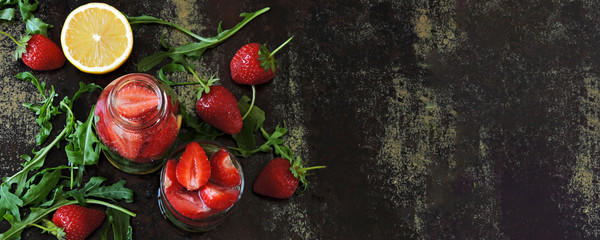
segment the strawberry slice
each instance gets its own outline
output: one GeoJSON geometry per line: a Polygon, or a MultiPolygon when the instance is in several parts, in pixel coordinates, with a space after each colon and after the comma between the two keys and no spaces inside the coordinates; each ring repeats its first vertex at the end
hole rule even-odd
{"type": "Polygon", "coordinates": [[[147,116],[151,116],[156,114],[158,110],[157,108],[161,98],[150,88],[140,83],[128,83],[116,93],[115,99],[115,103],[118,113],[125,118],[134,119],[142,119],[147,116]]]}
{"type": "Polygon", "coordinates": [[[206,217],[214,212],[207,206],[203,202],[199,196],[197,192],[188,191],[184,189],[177,191],[172,191],[166,192],[166,197],[169,202],[174,209],[175,210],[186,217],[193,219],[198,219],[206,217]]]}
{"type": "Polygon", "coordinates": [[[183,185],[187,190],[192,191],[198,190],[199,188],[207,183],[211,174],[211,170],[210,163],[204,151],[200,145],[196,142],[192,142],[186,146],[185,150],[181,156],[177,165],[176,172],[176,177],[179,183],[183,185]]]}
{"type": "Polygon", "coordinates": [[[180,190],[184,187],[177,181],[176,176],[176,172],[177,164],[178,163],[173,160],[168,160],[165,166],[165,174],[163,183],[164,189],[164,191],[168,193],[171,192],[175,192],[180,190]]]}
{"type": "Polygon", "coordinates": [[[199,193],[201,198],[207,206],[215,210],[219,211],[224,210],[232,206],[237,200],[240,192],[238,188],[233,188],[220,186],[209,182],[200,188],[199,193]]]}
{"type": "Polygon", "coordinates": [[[221,149],[211,156],[210,160],[211,170],[211,174],[210,181],[226,187],[233,187],[238,186],[241,182],[241,177],[238,171],[228,153],[225,149],[221,148],[221,149]]]}
{"type": "Polygon", "coordinates": [[[152,160],[153,157],[159,156],[165,152],[171,145],[175,140],[179,131],[180,125],[177,118],[173,115],[169,115],[165,124],[158,132],[154,131],[149,131],[145,133],[145,143],[142,150],[141,150],[139,158],[142,159],[152,160]]]}
{"type": "Polygon", "coordinates": [[[98,134],[106,146],[114,150],[124,157],[133,160],[137,158],[144,142],[143,136],[139,132],[131,131],[127,131],[115,125],[113,122],[109,121],[105,118],[103,120],[103,114],[97,114],[101,118],[97,123],[97,130],[98,134]]]}

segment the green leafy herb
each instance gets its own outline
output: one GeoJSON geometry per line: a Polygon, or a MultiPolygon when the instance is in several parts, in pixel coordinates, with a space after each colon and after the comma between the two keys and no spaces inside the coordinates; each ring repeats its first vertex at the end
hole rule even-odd
{"type": "Polygon", "coordinates": [[[29,3],[29,0],[18,0],[18,4],[19,8],[23,21],[26,25],[26,34],[28,35],[41,34],[47,36],[47,32],[48,28],[52,28],[53,26],[44,22],[40,19],[35,17],[32,13],[38,8],[38,0],[34,0],[33,3],[29,3]]]}
{"type": "Polygon", "coordinates": [[[101,177],[92,177],[84,187],[80,189],[74,189],[66,192],[65,195],[72,197],[78,200],[83,204],[85,202],[84,197],[95,197],[115,201],[120,200],[124,200],[129,203],[133,201],[133,194],[132,190],[124,187],[125,182],[126,181],[122,180],[110,186],[104,186],[101,184],[108,179],[101,177]]]}
{"type": "Polygon", "coordinates": [[[0,10],[0,19],[3,20],[12,21],[14,19],[15,15],[15,9],[13,8],[8,8],[0,10]]]}
{"type": "Polygon", "coordinates": [[[40,83],[38,79],[30,72],[24,72],[16,75],[17,78],[22,80],[31,82],[38,90],[43,99],[40,103],[42,105],[37,105],[30,103],[25,103],[22,105],[34,112],[38,117],[36,121],[40,127],[40,132],[36,136],[36,142],[39,146],[45,141],[50,134],[52,129],[52,123],[50,122],[52,118],[60,113],[58,108],[53,105],[56,94],[53,85],[50,90],[47,94],[45,88],[45,83],[40,83]]]}
{"type": "MultiPolygon", "coordinates": [[[[43,201],[54,188],[58,183],[61,177],[61,169],[56,169],[56,168],[51,171],[47,171],[43,172],[42,176],[38,183],[30,187],[29,188],[22,198],[23,202],[23,205],[37,204],[43,201]]],[[[33,176],[30,180],[34,180],[33,176]]]]}
{"type": "Polygon", "coordinates": [[[119,211],[130,216],[136,216],[132,212],[117,205],[102,200],[133,202],[133,192],[124,186],[125,181],[123,180],[111,185],[104,185],[105,179],[101,177],[92,177],[88,183],[81,189],[73,189],[73,170],[79,170],[78,183],[82,177],[84,166],[96,163],[99,157],[99,143],[93,128],[93,108],[90,112],[85,122],[78,121],[71,110],[75,100],[83,94],[101,88],[93,84],[88,85],[80,83],[80,88],[70,100],[67,96],[54,107],[52,99],[56,97],[53,86],[47,93],[45,83],[40,83],[32,73],[18,73],[17,78],[32,82],[37,88],[40,94],[45,100],[42,105],[25,105],[38,114],[38,124],[44,128],[52,129],[43,124],[57,114],[66,113],[66,122],[64,128],[50,143],[36,151],[32,151],[34,156],[24,155],[20,156],[25,160],[20,171],[9,177],[4,177],[0,187],[0,215],[11,224],[10,229],[0,235],[0,239],[20,239],[22,231],[27,227],[34,226],[60,236],[60,228],[52,227],[51,222],[46,219],[47,215],[63,205],[78,203],[83,205],[90,204],[100,204],[119,211]],[[43,167],[46,157],[51,150],[58,146],[63,139],[68,142],[65,150],[71,165],[38,170],[43,167]],[[59,183],[64,169],[71,169],[70,181],[59,183]],[[21,210],[26,207],[31,210],[22,221],[21,210]],[[65,192],[63,188],[70,185],[70,190],[65,192]]]}
{"type": "Polygon", "coordinates": [[[200,84],[197,82],[185,82],[181,83],[172,81],[170,80],[166,77],[166,73],[181,72],[187,72],[186,68],[182,64],[174,63],[170,63],[165,65],[160,69],[159,69],[157,78],[165,83],[170,86],[187,85],[191,85],[200,84]]]}
{"type": "Polygon", "coordinates": [[[160,51],[150,56],[143,58],[138,65],[138,71],[146,72],[163,61],[167,57],[171,58],[174,62],[179,63],[185,62],[187,60],[185,59],[196,60],[200,59],[204,52],[208,49],[216,46],[233,35],[253,19],[265,12],[269,10],[268,7],[252,13],[243,13],[239,15],[245,18],[232,28],[223,31],[220,23],[217,30],[217,35],[213,37],[204,38],[190,32],[176,25],[151,16],[127,17],[131,25],[150,23],[165,24],[181,30],[200,41],[198,42],[193,42],[177,47],[171,47],[166,51],[160,51]]]}
{"type": "MultiPolygon", "coordinates": [[[[130,216],[120,211],[114,210],[116,209],[109,208],[106,212],[107,217],[111,219],[110,224],[112,228],[113,232],[113,240],[133,240],[133,230],[130,224],[130,216]]],[[[107,224],[107,228],[109,228],[108,226],[107,224]]]]}
{"type": "MultiPolygon", "coordinates": [[[[48,153],[53,148],[62,140],[72,126],[68,125],[73,121],[67,121],[69,122],[65,128],[61,132],[51,143],[42,148],[38,151],[34,151],[34,157],[32,158],[27,155],[23,156],[26,161],[21,170],[10,177],[4,178],[0,188],[0,213],[4,213],[7,209],[18,219],[20,219],[20,214],[17,208],[22,206],[22,200],[15,201],[14,197],[19,198],[25,189],[28,175],[31,171],[39,169],[43,164],[48,153]],[[14,191],[12,194],[9,190],[14,185],[14,191]]],[[[72,119],[72,113],[69,113],[68,119],[72,119]]]]}
{"type": "MultiPolygon", "coordinates": [[[[257,152],[265,150],[263,149],[255,149],[256,145],[255,134],[262,126],[265,120],[265,114],[263,110],[256,106],[254,106],[246,116],[243,120],[243,125],[242,129],[239,133],[232,136],[237,143],[237,147],[231,148],[236,156],[248,157],[257,152]]],[[[238,101],[238,106],[241,112],[247,112],[250,108],[250,98],[244,95],[238,101]]],[[[269,148],[265,151],[269,151],[272,149],[269,148]]]]}
{"type": "Polygon", "coordinates": [[[65,150],[69,163],[73,166],[78,167],[78,173],[75,178],[75,182],[78,186],[82,179],[84,170],[86,165],[92,165],[97,163],[100,156],[100,142],[93,127],[94,113],[94,107],[92,107],[88,116],[88,119],[84,122],[77,121],[77,124],[75,128],[75,132],[67,137],[69,144],[65,146],[65,150]]]}

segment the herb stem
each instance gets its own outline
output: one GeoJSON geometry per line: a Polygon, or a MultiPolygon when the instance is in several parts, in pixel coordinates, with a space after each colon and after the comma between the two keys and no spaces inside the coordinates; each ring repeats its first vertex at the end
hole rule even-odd
{"type": "Polygon", "coordinates": [[[293,37],[294,36],[290,37],[287,41],[282,44],[277,48],[273,51],[271,52],[271,56],[272,56],[283,47],[293,39],[293,37]]]}
{"type": "Polygon", "coordinates": [[[145,24],[154,23],[161,24],[173,27],[201,41],[208,42],[213,42],[218,41],[215,39],[210,39],[202,37],[180,26],[176,24],[165,21],[161,19],[156,18],[156,19],[145,20],[141,20],[133,18],[128,18],[128,21],[129,19],[131,25],[138,24],[145,24]]]}
{"type": "Polygon", "coordinates": [[[22,44],[9,34],[3,31],[0,31],[0,34],[6,35],[7,36],[14,42],[19,46],[23,45],[22,44]]]}
{"type": "Polygon", "coordinates": [[[40,150],[39,154],[36,154],[34,158],[28,162],[24,168],[10,177],[6,178],[2,183],[2,185],[8,182],[11,182],[11,180],[22,174],[27,174],[34,166],[38,165],[38,162],[43,161],[48,153],[53,147],[55,145],[61,140],[62,140],[68,129],[66,126],[53,141],[45,147],[40,150]]]}
{"type": "Polygon", "coordinates": [[[247,111],[242,118],[243,121],[247,116],[248,116],[252,109],[254,105],[255,101],[255,93],[256,95],[255,85],[251,85],[252,93],[252,98],[251,103],[247,111]]]}
{"type": "Polygon", "coordinates": [[[86,202],[87,203],[101,205],[115,209],[120,211],[132,217],[136,217],[136,214],[133,212],[120,206],[116,205],[106,202],[100,200],[92,199],[87,199],[86,202]]]}
{"type": "Polygon", "coordinates": [[[31,223],[27,225],[32,226],[33,226],[41,229],[48,232],[51,232],[51,230],[38,224],[34,223],[31,223]]]}
{"type": "Polygon", "coordinates": [[[203,89],[205,89],[205,91],[207,87],[205,83],[200,79],[192,68],[188,65],[185,66],[188,68],[188,69],[201,85],[202,85],[203,89]]]}

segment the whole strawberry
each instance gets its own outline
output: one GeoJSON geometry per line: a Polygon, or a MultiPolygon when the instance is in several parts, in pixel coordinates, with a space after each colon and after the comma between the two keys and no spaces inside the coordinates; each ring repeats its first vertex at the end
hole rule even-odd
{"type": "Polygon", "coordinates": [[[239,133],[241,131],[243,124],[242,117],[236,100],[233,94],[226,88],[222,86],[209,86],[210,89],[208,93],[203,93],[196,103],[196,109],[198,114],[202,120],[222,131],[232,135],[239,133]]]}
{"type": "Polygon", "coordinates": [[[293,37],[285,42],[272,52],[270,52],[266,46],[256,43],[250,43],[245,45],[238,50],[232,59],[230,65],[231,76],[234,81],[239,84],[254,85],[262,84],[268,82],[275,76],[279,64],[273,55],[290,41],[293,37]]]}
{"type": "Polygon", "coordinates": [[[60,48],[46,36],[41,34],[35,34],[31,36],[28,35],[23,37],[20,41],[15,40],[10,34],[0,31],[0,34],[4,34],[14,41],[18,45],[15,54],[15,59],[21,58],[24,64],[34,70],[51,70],[60,68],[66,63],[66,59],[60,48]]]}
{"type": "Polygon", "coordinates": [[[253,189],[255,193],[266,196],[281,199],[285,199],[291,197],[296,191],[297,187],[300,182],[306,187],[307,183],[305,176],[307,171],[313,169],[324,168],[324,166],[319,166],[304,168],[298,159],[292,161],[282,158],[274,158],[262,169],[253,185],[253,189]]]}
{"type": "MultiPolygon", "coordinates": [[[[47,37],[41,34],[35,34],[28,39],[25,37],[20,41],[26,45],[24,52],[22,52],[21,57],[24,64],[34,70],[51,70],[61,68],[65,63],[66,59],[63,53],[59,47],[47,37]]],[[[23,46],[19,46],[20,49],[23,46]]],[[[21,50],[17,50],[18,52],[21,50]]]]}
{"type": "Polygon", "coordinates": [[[104,222],[105,215],[103,211],[72,204],[59,207],[52,218],[52,222],[57,226],[64,229],[65,237],[66,240],[84,240],[96,229],[104,222]]]}

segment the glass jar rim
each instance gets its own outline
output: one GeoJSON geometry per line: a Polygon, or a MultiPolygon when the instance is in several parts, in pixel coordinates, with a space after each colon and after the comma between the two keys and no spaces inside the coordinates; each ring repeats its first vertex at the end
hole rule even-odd
{"type": "Polygon", "coordinates": [[[241,198],[244,191],[245,184],[244,175],[242,167],[240,163],[235,156],[226,148],[220,144],[213,141],[205,140],[196,140],[187,142],[181,146],[171,153],[170,159],[174,159],[171,157],[179,154],[177,153],[181,153],[189,143],[194,142],[198,142],[201,146],[204,144],[210,144],[214,145],[219,148],[225,149],[234,162],[234,164],[238,170],[241,178],[241,181],[239,187],[240,188],[238,197],[235,202],[232,206],[204,219],[196,219],[190,218],[178,212],[168,200],[165,191],[163,182],[166,174],[166,168],[164,165],[162,168],[160,178],[159,192],[161,196],[158,198],[164,198],[164,202],[172,212],[174,214],[181,218],[191,222],[195,222],[210,221],[221,217],[234,209],[237,205],[241,198]]]}
{"type": "Polygon", "coordinates": [[[107,100],[107,108],[108,112],[118,125],[127,130],[141,130],[146,129],[161,123],[165,119],[168,114],[168,99],[167,94],[157,80],[151,75],[143,73],[131,73],[122,76],[116,79],[114,86],[109,93],[107,100]],[[128,85],[138,83],[143,84],[153,91],[159,98],[157,109],[154,115],[153,115],[145,121],[133,121],[119,114],[116,108],[117,96],[119,91],[128,85]]]}

